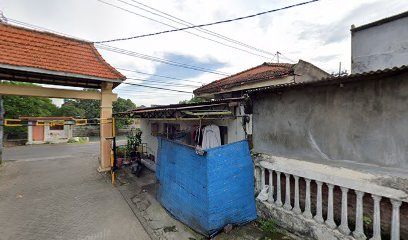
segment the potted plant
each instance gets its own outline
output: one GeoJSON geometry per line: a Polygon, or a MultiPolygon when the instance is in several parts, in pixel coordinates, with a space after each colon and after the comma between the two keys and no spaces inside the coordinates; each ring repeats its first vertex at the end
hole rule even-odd
{"type": "Polygon", "coordinates": [[[119,169],[120,168],[126,157],[126,147],[124,146],[118,146],[116,149],[116,165],[119,169]]]}
{"type": "MultiPolygon", "coordinates": [[[[128,133],[127,138],[127,146],[126,144],[127,152],[127,157],[131,158],[131,156],[135,156],[137,152],[138,148],[138,147],[141,143],[141,139],[142,131],[138,128],[134,128],[128,133]]],[[[132,162],[135,159],[131,159],[132,162]]]]}

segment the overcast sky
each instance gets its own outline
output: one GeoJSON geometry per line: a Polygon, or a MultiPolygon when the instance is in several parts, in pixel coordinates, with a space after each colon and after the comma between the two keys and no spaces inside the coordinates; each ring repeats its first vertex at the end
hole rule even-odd
{"type": "MultiPolygon", "coordinates": [[[[232,74],[269,61],[276,62],[277,58],[268,53],[281,52],[280,62],[296,62],[300,59],[310,62],[330,73],[337,71],[341,61],[344,69],[350,70],[350,25],[358,26],[408,10],[408,0],[322,0],[321,1],[298,7],[249,19],[207,27],[206,29],[249,45],[252,49],[194,30],[188,32],[177,32],[125,41],[110,43],[110,45],[138,53],[225,73],[232,74]],[[254,51],[254,47],[266,52],[254,51]],[[211,40],[200,38],[196,34],[211,40]]],[[[102,0],[60,0],[0,0],[0,9],[10,21],[17,20],[78,38],[95,41],[126,37],[166,30],[183,26],[140,9],[141,3],[195,24],[200,24],[238,17],[299,3],[305,0],[193,0],[102,0]],[[167,26],[142,17],[143,16],[160,21],[171,26],[167,26]]],[[[222,78],[222,75],[183,68],[99,49],[104,58],[114,67],[167,76],[178,79],[169,79],[120,70],[125,76],[144,80],[142,84],[191,92],[197,86],[222,78]]],[[[137,105],[168,104],[191,98],[193,94],[165,91],[127,85],[121,85],[115,90],[120,97],[132,99],[137,105]]],[[[141,83],[142,81],[127,80],[134,83],[141,83]]]]}

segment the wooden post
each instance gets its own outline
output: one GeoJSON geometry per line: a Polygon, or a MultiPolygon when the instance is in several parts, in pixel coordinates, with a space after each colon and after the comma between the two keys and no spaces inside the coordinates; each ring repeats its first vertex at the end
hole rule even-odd
{"type": "Polygon", "coordinates": [[[112,137],[112,127],[111,123],[106,122],[110,122],[105,119],[112,119],[112,83],[106,83],[106,82],[102,84],[101,91],[101,111],[100,116],[101,120],[100,129],[100,165],[98,171],[102,172],[109,171],[111,167],[111,161],[110,163],[111,153],[111,142],[105,138],[112,137]]]}

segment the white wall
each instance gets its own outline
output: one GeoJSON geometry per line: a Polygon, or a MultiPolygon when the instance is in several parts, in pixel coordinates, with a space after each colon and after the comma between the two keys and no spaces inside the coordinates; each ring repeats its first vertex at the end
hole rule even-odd
{"type": "Polygon", "coordinates": [[[352,73],[358,73],[394,67],[408,64],[408,17],[405,17],[383,24],[360,30],[352,31],[352,42],[351,40],[352,48],[352,73]]]}
{"type": "MultiPolygon", "coordinates": [[[[157,137],[151,135],[151,123],[159,123],[160,128],[159,132],[163,132],[163,124],[165,123],[180,124],[180,130],[189,130],[195,125],[199,125],[199,121],[153,121],[146,119],[141,119],[140,126],[142,133],[142,143],[147,143],[147,150],[148,154],[152,154],[157,157],[157,153],[158,145],[157,137]]],[[[202,125],[214,124],[218,126],[226,126],[228,129],[228,143],[231,143],[245,139],[245,133],[242,127],[242,119],[239,117],[235,119],[217,120],[203,120],[202,125]]]]}

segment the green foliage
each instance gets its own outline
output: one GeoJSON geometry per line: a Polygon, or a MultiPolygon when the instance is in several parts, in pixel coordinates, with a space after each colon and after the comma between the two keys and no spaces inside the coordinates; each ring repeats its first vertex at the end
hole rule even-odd
{"type": "Polygon", "coordinates": [[[85,111],[82,109],[75,106],[74,104],[64,103],[58,110],[58,115],[61,116],[70,116],[74,117],[81,118],[85,115],[85,111]]]}
{"type": "Polygon", "coordinates": [[[130,152],[136,151],[138,146],[141,144],[141,139],[142,131],[138,128],[136,129],[131,129],[127,136],[127,146],[126,144],[127,149],[127,153],[130,154],[130,152]]]}
{"type": "MultiPolygon", "coordinates": [[[[100,100],[77,100],[65,99],[63,105],[59,108],[52,103],[51,99],[47,98],[39,97],[11,96],[3,96],[5,112],[5,118],[17,119],[22,116],[70,116],[78,118],[100,118],[100,100]]],[[[113,112],[122,112],[136,108],[136,105],[129,99],[124,99],[119,97],[113,104],[113,112]]],[[[19,136],[15,138],[25,138],[27,131],[27,127],[5,127],[4,132],[6,136],[10,135],[19,136]]],[[[39,86],[31,83],[2,81],[0,85],[12,85],[35,86],[39,86]]],[[[117,128],[121,128],[125,125],[128,125],[132,123],[132,119],[117,119],[116,124],[117,128]]],[[[82,91],[100,91],[96,89],[85,89],[82,91]]]]}
{"type": "Polygon", "coordinates": [[[277,229],[275,224],[272,219],[263,219],[259,220],[259,227],[264,233],[269,234],[275,234],[277,231],[277,229]]]}
{"type": "MultiPolygon", "coordinates": [[[[125,112],[126,111],[131,110],[136,108],[136,105],[129,99],[124,99],[119,97],[113,104],[113,113],[125,112]]],[[[132,123],[132,119],[128,118],[121,118],[116,120],[116,126],[118,129],[123,127],[125,125],[129,125],[132,123]]]]}
{"type": "Polygon", "coordinates": [[[183,104],[194,103],[198,103],[206,101],[204,98],[202,98],[194,96],[195,97],[193,97],[189,100],[184,100],[179,102],[179,104],[183,104]]]}
{"type": "MultiPolygon", "coordinates": [[[[47,98],[39,97],[13,96],[3,96],[3,101],[5,112],[5,118],[17,119],[21,116],[53,116],[58,112],[58,107],[52,103],[51,99],[47,98]]],[[[27,127],[4,127],[4,132],[6,136],[11,135],[17,136],[14,138],[23,138],[27,133],[27,127]]],[[[32,83],[14,82],[2,82],[1,85],[11,85],[34,86],[38,86],[32,83]]]]}
{"type": "Polygon", "coordinates": [[[371,226],[372,222],[372,220],[369,216],[365,215],[363,217],[363,224],[367,226],[371,226]]]}
{"type": "Polygon", "coordinates": [[[125,156],[127,151],[126,150],[126,146],[118,146],[116,150],[116,154],[117,158],[124,158],[125,156]]]}
{"type": "MultiPolygon", "coordinates": [[[[100,118],[100,100],[74,100],[66,99],[60,109],[60,115],[65,116],[71,116],[83,118],[100,118]]],[[[119,97],[112,105],[112,109],[113,113],[122,112],[136,108],[136,105],[129,99],[124,99],[119,97]]],[[[124,125],[128,125],[132,123],[132,120],[124,118],[125,119],[116,119],[116,127],[121,129],[124,125]]],[[[98,91],[96,90],[88,90],[86,91],[98,91]]]]}

